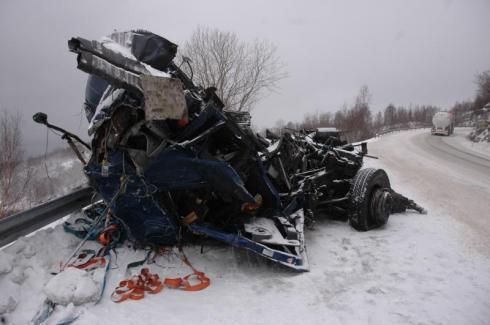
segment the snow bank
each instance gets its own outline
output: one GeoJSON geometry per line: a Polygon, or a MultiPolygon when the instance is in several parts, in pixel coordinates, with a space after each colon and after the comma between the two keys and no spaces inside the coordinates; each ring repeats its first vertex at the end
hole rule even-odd
{"type": "Polygon", "coordinates": [[[484,158],[490,159],[490,142],[484,142],[486,141],[479,142],[475,142],[471,141],[468,137],[472,132],[472,128],[455,128],[455,135],[447,138],[443,138],[444,142],[451,146],[463,149],[469,153],[475,154],[484,158]]]}
{"type": "Polygon", "coordinates": [[[16,307],[18,303],[19,297],[19,286],[13,282],[7,280],[2,286],[1,290],[2,294],[0,296],[0,315],[13,311],[16,307]]]}
{"type": "Polygon", "coordinates": [[[490,125],[486,126],[488,127],[480,128],[476,128],[470,133],[469,137],[472,141],[477,142],[483,142],[490,143],[490,125]]]}
{"type": "Polygon", "coordinates": [[[66,268],[64,271],[59,273],[50,280],[46,285],[43,290],[49,300],[55,303],[60,304],[65,306],[71,303],[75,305],[80,305],[89,302],[95,302],[100,294],[100,286],[91,277],[89,272],[75,268],[66,268]]]}
{"type": "Polygon", "coordinates": [[[2,251],[0,251],[0,276],[1,276],[8,273],[12,270],[13,266],[13,260],[12,256],[9,255],[2,251]]]}
{"type": "Polygon", "coordinates": [[[60,225],[54,229],[47,228],[20,239],[0,250],[0,286],[0,315],[6,318],[6,324],[27,324],[41,308],[46,297],[43,288],[53,276],[51,272],[59,272],[59,263],[68,256],[79,242],[74,236],[66,234],[60,225]]]}

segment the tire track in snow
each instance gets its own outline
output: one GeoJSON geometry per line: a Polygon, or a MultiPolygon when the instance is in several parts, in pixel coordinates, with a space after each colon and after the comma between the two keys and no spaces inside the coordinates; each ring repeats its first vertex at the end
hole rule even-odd
{"type": "Polygon", "coordinates": [[[484,158],[475,154],[466,151],[453,145],[446,143],[441,137],[437,136],[424,136],[425,143],[433,150],[439,152],[439,158],[441,154],[449,159],[456,159],[466,164],[474,165],[472,167],[479,169],[486,175],[490,175],[490,160],[484,158]]]}

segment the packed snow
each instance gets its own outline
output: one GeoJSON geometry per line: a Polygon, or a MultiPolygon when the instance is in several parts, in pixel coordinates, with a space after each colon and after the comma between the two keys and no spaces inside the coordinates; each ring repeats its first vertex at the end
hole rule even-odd
{"type": "Polygon", "coordinates": [[[444,142],[453,147],[462,148],[469,153],[482,156],[483,158],[490,159],[490,142],[474,142],[469,140],[468,136],[473,130],[473,128],[466,127],[464,128],[456,128],[454,136],[443,138],[444,142]]]}
{"type": "Polygon", "coordinates": [[[65,306],[70,304],[79,305],[89,302],[95,302],[100,293],[101,289],[100,284],[95,281],[91,276],[91,273],[86,271],[71,267],[67,267],[64,271],[57,274],[47,282],[43,290],[44,293],[49,300],[57,304],[65,306]]]}
{"type": "MultiPolygon", "coordinates": [[[[430,129],[386,135],[370,143],[372,154],[380,156],[380,160],[366,160],[366,166],[386,168],[393,187],[429,210],[427,216],[411,212],[391,216],[386,227],[362,233],[356,231],[343,222],[320,220],[313,230],[307,231],[306,236],[311,272],[297,273],[238,249],[206,242],[201,255],[201,246],[186,246],[184,250],[192,264],[211,278],[211,286],[203,291],[189,292],[167,289],[138,301],[127,301],[117,304],[111,301],[110,295],[119,282],[125,278],[125,265],[143,258],[146,252],[126,246],[117,249],[117,256],[113,255],[105,292],[99,304],[91,302],[77,306],[89,293],[93,275],[78,270],[52,275],[78,244],[80,240],[64,232],[61,225],[41,230],[29,237],[20,239],[0,252],[0,291],[0,311],[7,324],[27,324],[41,308],[46,297],[59,300],[60,304],[46,323],[53,324],[64,318],[77,317],[76,324],[140,324],[143,320],[147,324],[198,322],[202,324],[240,323],[255,324],[319,324],[488,324],[490,314],[490,250],[480,249],[477,244],[484,235],[456,216],[453,207],[440,200],[442,196],[419,178],[431,178],[430,171],[417,177],[412,169],[399,162],[404,159],[409,146],[405,144],[430,129]]],[[[192,273],[178,258],[178,251],[160,257],[148,267],[162,278],[180,276],[192,273]]],[[[434,165],[422,150],[415,150],[410,158],[416,163],[434,165]]],[[[89,242],[83,247],[96,249],[97,243],[89,242]]],[[[474,217],[488,219],[488,214],[474,217]]],[[[490,191],[490,183],[482,191],[490,191]]]]}

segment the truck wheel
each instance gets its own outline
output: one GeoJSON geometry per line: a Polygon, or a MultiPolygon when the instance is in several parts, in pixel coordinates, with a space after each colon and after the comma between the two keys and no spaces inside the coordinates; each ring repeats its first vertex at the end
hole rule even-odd
{"type": "Polygon", "coordinates": [[[381,169],[367,168],[358,171],[352,181],[350,192],[350,196],[348,214],[350,225],[355,229],[359,231],[366,231],[384,225],[388,220],[392,204],[392,198],[390,192],[390,184],[389,179],[385,171],[381,169]]]}

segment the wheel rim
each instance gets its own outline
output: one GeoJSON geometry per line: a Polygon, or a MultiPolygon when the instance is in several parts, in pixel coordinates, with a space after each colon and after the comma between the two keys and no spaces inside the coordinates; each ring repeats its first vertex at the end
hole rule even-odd
{"type": "Polygon", "coordinates": [[[377,224],[384,224],[388,220],[392,205],[392,198],[390,193],[387,189],[383,188],[376,188],[373,192],[370,207],[370,214],[374,220],[373,221],[377,224]]]}

